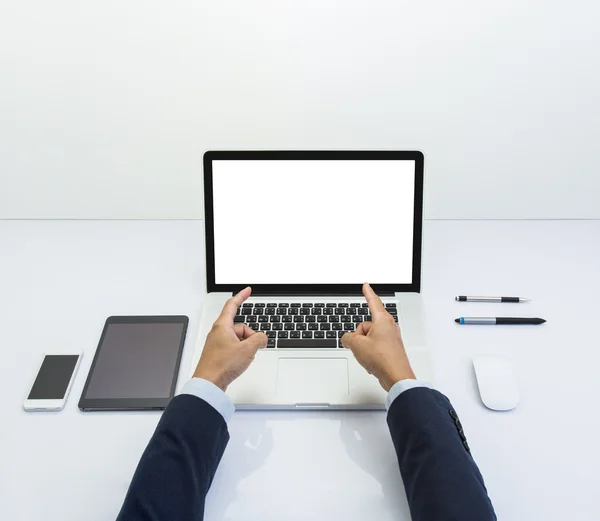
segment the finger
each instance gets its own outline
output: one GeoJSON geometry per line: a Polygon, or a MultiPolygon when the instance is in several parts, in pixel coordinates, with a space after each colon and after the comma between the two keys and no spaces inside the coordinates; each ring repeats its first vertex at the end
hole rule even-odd
{"type": "Polygon", "coordinates": [[[248,338],[254,334],[255,334],[255,331],[254,331],[245,324],[239,323],[235,324],[234,323],[233,329],[235,333],[240,340],[243,340],[248,338]]]}
{"type": "Polygon", "coordinates": [[[373,324],[372,322],[368,321],[366,322],[361,322],[356,329],[355,333],[359,336],[364,336],[368,334],[373,324]]]}
{"type": "Polygon", "coordinates": [[[242,345],[250,350],[254,353],[259,349],[266,347],[268,339],[265,333],[259,333],[253,334],[244,340],[242,341],[242,345]]]}
{"type": "Polygon", "coordinates": [[[235,295],[229,299],[227,301],[221,313],[216,322],[221,323],[232,323],[238,308],[249,296],[251,293],[251,287],[246,287],[235,295]]]}
{"type": "Polygon", "coordinates": [[[377,316],[381,316],[382,313],[386,313],[385,308],[383,304],[380,299],[373,290],[368,283],[364,283],[362,289],[364,295],[367,301],[370,310],[374,321],[377,316]]]}

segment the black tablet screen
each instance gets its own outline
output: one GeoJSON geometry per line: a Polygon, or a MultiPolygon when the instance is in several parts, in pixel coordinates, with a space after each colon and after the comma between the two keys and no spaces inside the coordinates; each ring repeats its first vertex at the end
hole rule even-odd
{"type": "Polygon", "coordinates": [[[97,356],[85,395],[86,399],[155,398],[169,398],[185,329],[184,323],[108,323],[97,356]]]}

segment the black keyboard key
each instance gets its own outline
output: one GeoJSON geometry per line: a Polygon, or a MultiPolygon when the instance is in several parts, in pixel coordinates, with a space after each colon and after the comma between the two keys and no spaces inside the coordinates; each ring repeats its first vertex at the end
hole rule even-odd
{"type": "Polygon", "coordinates": [[[236,311],[236,316],[241,314],[241,311],[239,307],[236,311]]]}
{"type": "Polygon", "coordinates": [[[338,306],[340,308],[345,308],[349,307],[349,304],[347,303],[339,303],[338,306]]]}
{"type": "Polygon", "coordinates": [[[346,315],[356,315],[356,311],[358,311],[354,308],[347,308],[346,311],[346,315]]]}
{"type": "Polygon", "coordinates": [[[287,323],[285,324],[284,325],[284,330],[293,331],[294,329],[294,324],[292,323],[287,323]]]}
{"type": "Polygon", "coordinates": [[[342,324],[340,323],[333,323],[332,325],[331,323],[332,330],[342,330],[343,328],[342,324]]]}
{"type": "Polygon", "coordinates": [[[290,307],[288,310],[288,315],[298,315],[299,313],[298,308],[294,308],[290,307]]]}
{"type": "Polygon", "coordinates": [[[333,308],[337,307],[335,303],[327,303],[326,306],[328,308],[333,308]]]}
{"type": "Polygon", "coordinates": [[[362,305],[359,303],[351,303],[350,306],[352,308],[358,308],[362,305]]]}
{"type": "Polygon", "coordinates": [[[353,324],[354,323],[359,323],[363,321],[363,317],[359,315],[356,315],[352,317],[353,324]]]}
{"type": "Polygon", "coordinates": [[[300,315],[310,315],[311,309],[309,308],[304,308],[304,307],[300,309],[300,315]]]}
{"type": "Polygon", "coordinates": [[[234,319],[234,323],[244,323],[245,319],[245,317],[240,315],[241,316],[235,316],[234,319]]]}
{"type": "Polygon", "coordinates": [[[325,332],[323,331],[315,331],[314,334],[314,338],[325,338],[325,332]]]}
{"type": "Polygon", "coordinates": [[[300,331],[307,330],[307,324],[305,323],[298,323],[296,324],[295,325],[295,329],[300,331]]]}
{"type": "Polygon", "coordinates": [[[367,315],[369,312],[368,308],[364,308],[362,307],[356,310],[359,315],[367,315]]]}
{"type": "Polygon", "coordinates": [[[308,325],[308,330],[314,331],[319,329],[319,325],[316,323],[311,323],[309,324],[308,325]]]}
{"type": "Polygon", "coordinates": [[[311,315],[307,315],[309,316],[305,316],[305,322],[309,323],[316,322],[316,317],[311,315]]]}
{"type": "Polygon", "coordinates": [[[396,308],[387,308],[386,310],[389,314],[393,315],[397,315],[398,313],[396,308]]]}
{"type": "Polygon", "coordinates": [[[332,315],[334,311],[333,308],[328,308],[330,307],[323,309],[323,314],[326,315],[332,315]]]}
{"type": "Polygon", "coordinates": [[[278,307],[283,308],[287,308],[289,307],[289,303],[280,303],[279,302],[278,307]]]}
{"type": "Polygon", "coordinates": [[[368,308],[368,303],[362,303],[361,306],[363,308],[368,308]]]}
{"type": "Polygon", "coordinates": [[[314,315],[320,315],[322,314],[322,310],[319,308],[313,308],[311,314],[314,315]]]}
{"type": "Polygon", "coordinates": [[[288,338],[289,334],[288,331],[279,331],[278,334],[278,338],[288,338]]]}
{"type": "Polygon", "coordinates": [[[335,315],[344,315],[345,313],[345,312],[344,308],[336,308],[335,311],[335,315]]]}
{"type": "Polygon", "coordinates": [[[335,339],[297,339],[299,340],[291,339],[282,339],[278,341],[278,347],[281,348],[336,348],[337,343],[335,339]]]}
{"type": "Polygon", "coordinates": [[[325,330],[330,330],[331,328],[331,324],[329,323],[321,323],[319,329],[324,331],[325,330]]]}
{"type": "Polygon", "coordinates": [[[251,315],[252,313],[252,309],[250,308],[245,308],[243,309],[242,310],[242,315],[246,316],[247,315],[251,315]]]}
{"type": "Polygon", "coordinates": [[[302,338],[305,339],[311,339],[313,336],[313,332],[311,331],[303,331],[302,334],[302,338]]]}
{"type": "Polygon", "coordinates": [[[347,332],[345,331],[338,331],[337,335],[338,337],[339,338],[340,338],[347,332]]]}
{"type": "Polygon", "coordinates": [[[268,322],[269,318],[269,317],[265,315],[262,315],[258,317],[257,316],[259,324],[260,323],[263,323],[268,322]]]}
{"type": "Polygon", "coordinates": [[[327,320],[331,323],[336,323],[340,321],[340,317],[338,316],[329,316],[329,320],[327,320]]]}
{"type": "Polygon", "coordinates": [[[277,306],[277,304],[275,303],[267,303],[266,306],[268,308],[276,308],[277,306]]]}
{"type": "Polygon", "coordinates": [[[259,324],[257,323],[253,323],[249,324],[249,326],[252,330],[257,331],[259,330],[259,324]]]}
{"type": "Polygon", "coordinates": [[[257,323],[259,318],[251,315],[246,317],[246,322],[249,323],[257,323]]]}
{"type": "Polygon", "coordinates": [[[339,318],[342,323],[350,323],[352,321],[352,317],[350,316],[343,316],[339,318]]]}
{"type": "Polygon", "coordinates": [[[267,346],[267,348],[275,348],[275,339],[268,339],[267,346]]]}
{"type": "Polygon", "coordinates": [[[292,322],[293,319],[292,316],[283,316],[282,315],[281,320],[284,323],[288,323],[292,322]]]}
{"type": "Polygon", "coordinates": [[[280,323],[281,321],[281,317],[273,315],[272,317],[271,315],[269,321],[272,323],[280,323]]]}
{"type": "Polygon", "coordinates": [[[327,322],[327,316],[323,315],[320,315],[315,318],[317,318],[317,322],[321,323],[323,322],[327,322]]]}
{"type": "Polygon", "coordinates": [[[276,310],[276,314],[279,315],[286,315],[287,313],[287,312],[286,308],[277,308],[276,310]]]}
{"type": "MultiPolygon", "coordinates": [[[[301,333],[300,331],[291,331],[290,334],[290,339],[300,339],[301,333]]],[[[280,347],[281,347],[286,347],[285,342],[286,344],[285,340],[284,340],[280,341],[280,347]],[[283,346],[281,344],[281,342],[285,343],[284,344],[283,346]]]]}
{"type": "Polygon", "coordinates": [[[264,323],[260,324],[260,330],[263,331],[270,331],[271,329],[271,324],[267,323],[264,323]]]}
{"type": "Polygon", "coordinates": [[[387,308],[395,308],[397,307],[396,303],[386,303],[385,306],[387,308]]]}
{"type": "Polygon", "coordinates": [[[398,316],[396,315],[393,316],[395,322],[398,323],[398,316]]]}
{"type": "Polygon", "coordinates": [[[264,312],[265,312],[266,315],[275,315],[276,311],[274,308],[266,308],[264,312]]]}
{"type": "Polygon", "coordinates": [[[249,308],[253,307],[253,304],[251,303],[243,303],[242,306],[244,308],[249,308]]]}
{"type": "Polygon", "coordinates": [[[292,308],[297,308],[301,307],[301,304],[299,303],[293,303],[289,306],[292,308]]]}
{"type": "Polygon", "coordinates": [[[314,307],[320,308],[324,308],[325,306],[325,304],[323,303],[315,303],[314,307]]]}
{"type": "Polygon", "coordinates": [[[368,315],[364,317],[364,321],[372,321],[372,316],[370,315],[368,315]]]}
{"type": "Polygon", "coordinates": [[[266,334],[269,339],[274,338],[276,338],[276,332],[274,331],[267,331],[266,334]]]}
{"type": "Polygon", "coordinates": [[[304,317],[300,315],[297,315],[293,317],[293,322],[295,323],[299,323],[304,322],[304,317]]]}
{"type": "Polygon", "coordinates": [[[326,331],[326,338],[331,339],[331,338],[335,339],[336,337],[336,332],[334,331],[326,331]]]}
{"type": "Polygon", "coordinates": [[[338,348],[344,348],[344,346],[343,346],[341,341],[338,341],[338,348]]]}
{"type": "Polygon", "coordinates": [[[311,303],[303,303],[302,306],[304,308],[312,308],[313,306],[313,304],[311,303]]]}
{"type": "Polygon", "coordinates": [[[263,313],[263,308],[257,308],[259,307],[255,308],[254,307],[253,314],[257,316],[265,314],[263,313]]]}
{"type": "Polygon", "coordinates": [[[255,303],[255,308],[265,308],[265,303],[255,303]]]}
{"type": "Polygon", "coordinates": [[[278,331],[283,329],[283,324],[281,323],[275,323],[272,325],[272,329],[278,331]]]}
{"type": "Polygon", "coordinates": [[[354,324],[352,323],[345,323],[344,326],[344,330],[347,331],[354,331],[354,324]]]}

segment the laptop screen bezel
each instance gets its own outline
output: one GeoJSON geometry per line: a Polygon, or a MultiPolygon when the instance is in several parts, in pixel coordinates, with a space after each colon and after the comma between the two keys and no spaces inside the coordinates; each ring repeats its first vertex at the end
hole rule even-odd
{"type": "Polygon", "coordinates": [[[374,291],[382,293],[405,292],[420,292],[421,280],[422,229],[423,209],[423,185],[424,155],[418,151],[207,151],[203,156],[204,174],[204,200],[207,292],[236,292],[247,286],[253,287],[253,293],[281,295],[357,294],[361,292],[362,283],[350,284],[255,284],[250,280],[245,284],[216,284],[215,278],[213,183],[212,162],[220,160],[411,160],[415,162],[415,175],[413,237],[412,283],[384,283],[372,285],[374,291]]]}

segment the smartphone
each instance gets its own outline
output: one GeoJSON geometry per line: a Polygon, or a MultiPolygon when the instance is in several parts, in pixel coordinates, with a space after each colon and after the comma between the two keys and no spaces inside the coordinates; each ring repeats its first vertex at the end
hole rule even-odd
{"type": "Polygon", "coordinates": [[[38,371],[37,375],[27,398],[23,404],[23,408],[27,411],[59,411],[63,409],[67,399],[80,363],[83,352],[75,353],[45,354],[38,371]]]}

